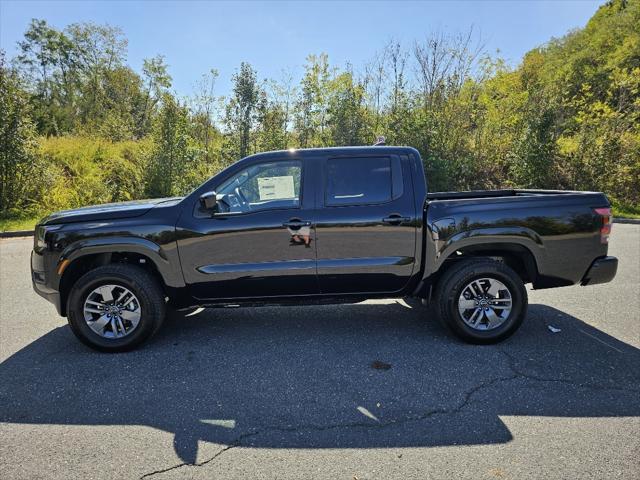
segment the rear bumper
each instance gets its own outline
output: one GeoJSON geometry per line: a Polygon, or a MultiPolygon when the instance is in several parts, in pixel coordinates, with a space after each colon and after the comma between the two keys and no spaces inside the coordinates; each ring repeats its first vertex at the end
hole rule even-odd
{"type": "Polygon", "coordinates": [[[610,282],[615,276],[617,271],[618,261],[617,257],[607,256],[595,260],[589,268],[581,281],[581,285],[585,286],[610,282]]]}

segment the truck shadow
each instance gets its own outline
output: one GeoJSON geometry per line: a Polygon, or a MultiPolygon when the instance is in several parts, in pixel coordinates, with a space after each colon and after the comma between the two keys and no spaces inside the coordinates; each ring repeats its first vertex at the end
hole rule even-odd
{"type": "Polygon", "coordinates": [[[500,417],[507,416],[598,417],[640,416],[640,351],[567,314],[545,305],[532,305],[526,322],[514,337],[499,345],[482,347],[462,344],[451,337],[434,321],[424,319],[427,310],[391,302],[387,304],[212,310],[191,317],[170,319],[159,335],[139,351],[116,355],[94,353],[77,342],[66,326],[55,329],[0,363],[0,422],[35,424],[91,425],[145,425],[174,433],[174,450],[184,463],[196,463],[198,441],[272,448],[371,448],[491,444],[508,442],[513,436],[500,417]],[[552,334],[547,325],[562,329],[552,334]]]}

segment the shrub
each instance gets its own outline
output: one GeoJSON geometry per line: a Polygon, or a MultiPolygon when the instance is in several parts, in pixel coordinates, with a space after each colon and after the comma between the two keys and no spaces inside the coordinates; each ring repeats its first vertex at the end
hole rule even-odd
{"type": "Polygon", "coordinates": [[[50,178],[50,185],[41,200],[42,211],[51,211],[88,205],[136,199],[143,197],[144,187],[144,173],[148,160],[149,140],[116,142],[90,137],[66,136],[41,139],[38,154],[47,164],[50,178]]]}

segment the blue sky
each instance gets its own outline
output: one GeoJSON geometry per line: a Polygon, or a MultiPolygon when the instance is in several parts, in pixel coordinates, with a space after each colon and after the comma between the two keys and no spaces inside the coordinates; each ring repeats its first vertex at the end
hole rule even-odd
{"type": "Polygon", "coordinates": [[[280,78],[282,70],[286,68],[299,78],[307,54],[326,52],[332,64],[343,67],[348,61],[356,67],[362,66],[393,37],[408,45],[434,31],[460,33],[473,26],[490,52],[500,51],[502,56],[515,65],[525,52],[586,23],[603,1],[532,1],[364,2],[256,2],[92,1],[26,1],[0,0],[0,46],[11,58],[31,18],[43,18],[60,30],[70,23],[85,21],[110,24],[122,28],[129,42],[128,63],[139,72],[143,58],[161,54],[165,56],[174,80],[173,89],[182,95],[190,94],[201,75],[212,68],[219,69],[218,94],[228,94],[231,76],[241,61],[248,61],[256,68],[261,78],[280,78]]]}

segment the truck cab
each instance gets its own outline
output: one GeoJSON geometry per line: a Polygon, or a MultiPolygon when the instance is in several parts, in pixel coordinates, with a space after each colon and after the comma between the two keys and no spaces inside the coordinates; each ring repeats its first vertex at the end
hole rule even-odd
{"type": "Polygon", "coordinates": [[[423,221],[424,175],[409,158],[412,149],[377,147],[369,148],[301,150],[261,154],[246,158],[210,180],[185,200],[186,205],[176,225],[178,237],[177,245],[186,283],[197,301],[218,303],[267,297],[372,296],[402,294],[416,284],[420,275],[421,242],[417,237],[423,221]],[[215,197],[215,202],[209,207],[202,202],[202,197],[215,197]],[[414,185],[414,174],[420,180],[414,185]]]}

